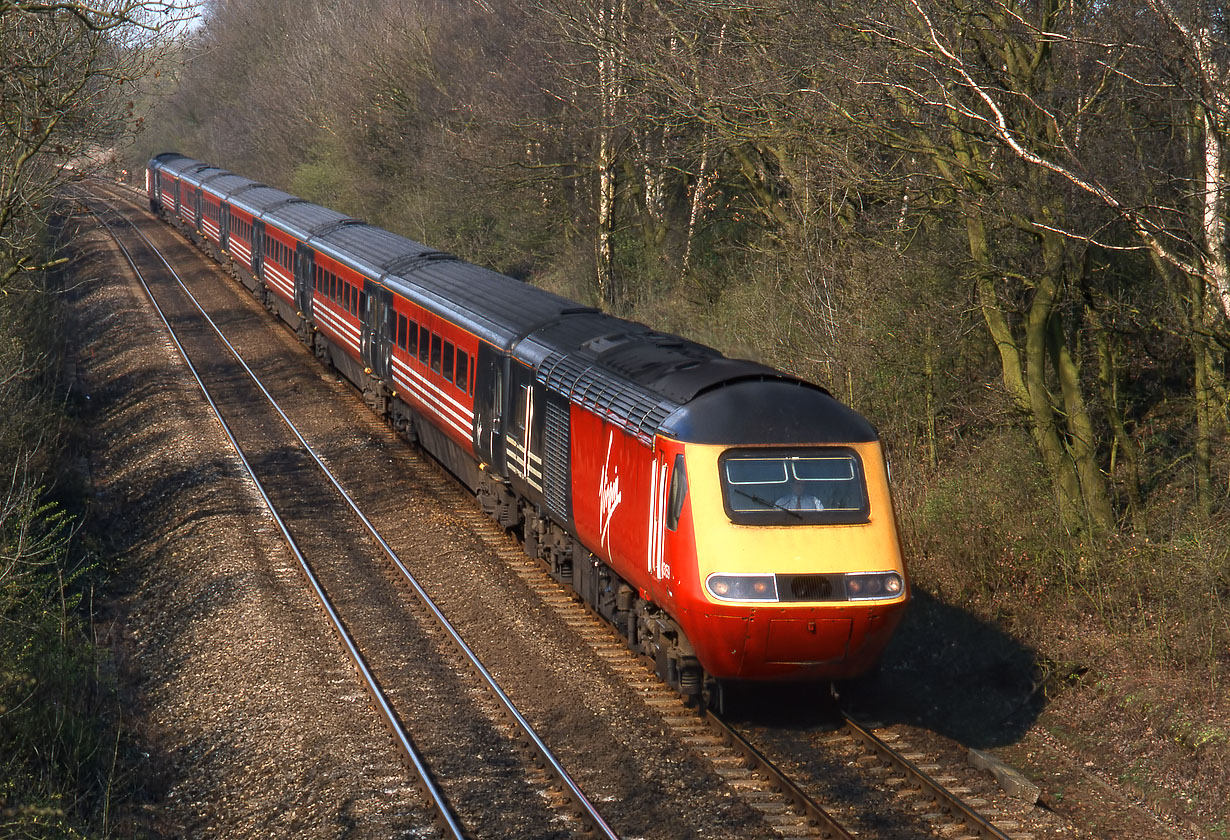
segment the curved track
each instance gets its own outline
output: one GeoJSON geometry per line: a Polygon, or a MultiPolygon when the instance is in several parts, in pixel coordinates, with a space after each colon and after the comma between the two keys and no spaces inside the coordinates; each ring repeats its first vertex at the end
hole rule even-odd
{"type": "MultiPolygon", "coordinates": [[[[120,217],[146,251],[136,255],[107,216],[116,216],[111,207],[90,208],[121,249],[218,420],[307,579],[388,728],[430,802],[446,835],[459,838],[478,835],[474,827],[494,819],[505,824],[514,810],[526,829],[544,836],[557,832],[562,811],[579,834],[617,838],[606,822],[397,555],[183,283],[161,252],[130,220],[120,217]],[[358,567],[371,566],[371,541],[394,564],[413,591],[432,626],[418,617],[417,636],[435,643],[442,657],[437,667],[443,675],[453,670],[448,654],[457,655],[476,676],[499,716],[496,729],[505,750],[518,755],[524,778],[510,780],[504,767],[485,781],[483,795],[447,791],[451,780],[425,757],[404,721],[415,716],[404,699],[433,691],[426,681],[398,679],[390,672],[378,678],[362,648],[387,633],[389,624],[372,625],[370,610],[358,610],[344,583],[358,567]],[[343,522],[348,516],[360,524],[323,531],[318,524],[343,522]],[[546,814],[527,813],[539,799],[549,804],[546,814]],[[508,790],[525,785],[529,795],[508,796],[508,790]],[[321,475],[335,493],[322,492],[321,475]],[[232,368],[229,358],[247,375],[247,381],[232,368]],[[436,627],[446,644],[431,638],[436,627]],[[279,419],[284,433],[276,434],[279,419]]],[[[470,756],[492,751],[491,714],[485,709],[470,734],[477,742],[470,756]]],[[[453,733],[464,732],[472,722],[461,720],[448,726],[453,733]]],[[[474,764],[466,770],[466,788],[474,790],[474,764]]],[[[465,690],[449,688],[457,696],[465,690]]]]}
{"type": "MultiPolygon", "coordinates": [[[[914,836],[1006,838],[1002,832],[905,756],[896,755],[888,745],[851,723],[832,741],[843,749],[858,743],[861,754],[847,762],[866,775],[865,785],[881,792],[877,804],[835,803],[842,818],[834,818],[818,805],[804,788],[771,763],[753,743],[713,715],[700,716],[657,680],[651,668],[627,650],[624,641],[543,572],[541,565],[522,554],[516,544],[475,507],[458,504],[456,515],[481,536],[491,553],[515,573],[551,610],[556,611],[574,636],[593,649],[596,659],[626,682],[661,720],[664,731],[708,765],[727,787],[726,796],[734,795],[758,815],[768,833],[789,837],[808,836],[838,838],[854,836],[838,823],[851,823],[846,814],[863,808],[894,811],[871,819],[870,824],[897,826],[882,836],[914,836]],[[884,806],[885,800],[898,802],[899,806],[884,806]]],[[[546,785],[545,799],[584,799],[578,790],[556,781],[546,785]]],[[[578,830],[589,827],[610,832],[596,815],[568,817],[578,830]]],[[[440,472],[435,493],[443,497],[461,498],[452,481],[440,472]]],[[[365,562],[370,565],[373,528],[369,524],[365,562]]],[[[396,556],[377,534],[374,541],[387,556],[396,556]]],[[[288,449],[310,446],[301,437],[288,449]]],[[[423,643],[436,643],[428,631],[423,643]]],[[[331,479],[336,490],[342,491],[336,479],[331,479]]],[[[489,719],[507,714],[491,712],[489,719]]],[[[425,597],[416,581],[412,586],[425,597]]],[[[408,577],[405,565],[395,560],[408,577]]]]}

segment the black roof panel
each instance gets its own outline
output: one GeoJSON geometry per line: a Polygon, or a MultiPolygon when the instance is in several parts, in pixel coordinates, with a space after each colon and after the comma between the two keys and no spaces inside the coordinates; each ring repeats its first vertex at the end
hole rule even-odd
{"type": "Polygon", "coordinates": [[[705,444],[792,445],[836,444],[870,442],[877,439],[877,431],[862,415],[839,402],[821,388],[799,380],[787,380],[779,377],[769,380],[757,378],[738,380],[708,390],[674,412],[662,425],[662,433],[681,440],[705,444]]]}
{"type": "Polygon", "coordinates": [[[212,178],[202,186],[205,190],[221,197],[225,197],[237,190],[258,183],[233,173],[225,173],[212,178]]]}
{"type": "Polygon", "coordinates": [[[169,172],[177,176],[184,170],[202,163],[201,162],[175,153],[163,153],[154,158],[159,169],[169,172]]]}
{"type": "Polygon", "coordinates": [[[299,201],[280,206],[268,213],[265,217],[266,221],[290,232],[298,238],[305,241],[318,231],[341,222],[354,221],[347,215],[309,202],[299,201]]]}
{"type": "Polygon", "coordinates": [[[401,259],[433,250],[419,243],[377,227],[365,224],[355,224],[340,227],[321,236],[311,244],[323,250],[342,252],[339,256],[360,270],[374,279],[379,279],[391,265],[401,259]]]}
{"type": "Polygon", "coordinates": [[[229,202],[251,214],[258,217],[269,210],[285,205],[289,202],[297,198],[285,192],[263,185],[249,189],[245,189],[229,198],[229,202]]]}

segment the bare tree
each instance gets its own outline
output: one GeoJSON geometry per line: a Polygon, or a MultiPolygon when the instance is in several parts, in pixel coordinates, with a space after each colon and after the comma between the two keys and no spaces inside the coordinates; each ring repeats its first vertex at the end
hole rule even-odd
{"type": "MultiPolygon", "coordinates": [[[[972,257],[982,269],[978,299],[1003,363],[1005,388],[1032,423],[1041,454],[1056,478],[1062,503],[1079,486],[1082,506],[1094,521],[1107,521],[1094,454],[1101,448],[1081,388],[1080,357],[1057,339],[1060,313],[1098,304],[1087,267],[1136,252],[1145,254],[1172,294],[1193,355],[1197,429],[1195,450],[1198,494],[1209,504],[1211,451],[1218,409],[1225,424],[1225,374],[1213,346],[1227,346],[1226,188],[1227,64],[1226,15],[1221,3],[1156,0],[1112,4],[1050,0],[903,0],[861,16],[860,33],[893,57],[881,71],[868,71],[861,81],[878,89],[912,128],[893,142],[927,158],[963,203],[972,257]],[[987,212],[1016,170],[1021,174],[1020,212],[997,213],[1039,243],[1042,269],[1027,272],[1030,294],[1020,342],[993,278],[1010,276],[995,257],[996,236],[987,212]],[[1065,480],[1066,463],[1076,472],[1065,480]]],[[[1114,405],[1105,347],[1100,353],[1103,402],[1116,444],[1129,462],[1138,451],[1114,405]]],[[[1100,346],[1107,342],[1102,315],[1089,308],[1083,327],[1100,346]]]]}
{"type": "Polygon", "coordinates": [[[0,2],[0,289],[25,272],[43,270],[55,264],[34,247],[52,197],[67,180],[89,170],[136,128],[132,110],[135,82],[150,66],[157,48],[190,16],[190,6],[149,0],[105,0],[93,3],[69,2],[0,2]]]}

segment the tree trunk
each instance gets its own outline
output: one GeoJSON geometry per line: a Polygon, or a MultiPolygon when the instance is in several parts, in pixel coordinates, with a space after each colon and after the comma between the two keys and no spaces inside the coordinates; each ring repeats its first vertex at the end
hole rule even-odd
{"type": "Polygon", "coordinates": [[[1139,512],[1141,500],[1140,462],[1143,454],[1139,443],[1129,434],[1119,401],[1118,387],[1119,381],[1118,360],[1108,332],[1097,309],[1091,303],[1086,305],[1086,316],[1091,324],[1093,337],[1096,343],[1099,366],[1098,379],[1101,399],[1114,439],[1114,445],[1109,472],[1113,481],[1117,471],[1116,454],[1120,452],[1124,463],[1125,476],[1122,480],[1130,511],[1134,515],[1139,512]]]}
{"type": "Polygon", "coordinates": [[[619,97],[618,46],[622,41],[619,30],[623,11],[623,0],[603,0],[597,12],[599,36],[597,61],[600,107],[600,117],[598,129],[598,146],[596,154],[597,195],[595,243],[596,249],[595,279],[599,300],[604,305],[615,305],[614,272],[614,258],[612,236],[616,187],[615,135],[616,113],[619,97]]]}

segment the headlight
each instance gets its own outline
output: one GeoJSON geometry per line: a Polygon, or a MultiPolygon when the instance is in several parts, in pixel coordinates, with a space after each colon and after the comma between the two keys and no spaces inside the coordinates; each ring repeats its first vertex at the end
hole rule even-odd
{"type": "Polygon", "coordinates": [[[849,600],[895,598],[903,592],[903,580],[900,574],[893,572],[881,572],[879,573],[868,573],[848,574],[845,579],[846,595],[849,600]]]}
{"type": "Polygon", "coordinates": [[[713,574],[706,579],[706,586],[710,594],[721,600],[740,601],[778,601],[775,576],[771,575],[751,575],[713,574]]]}

